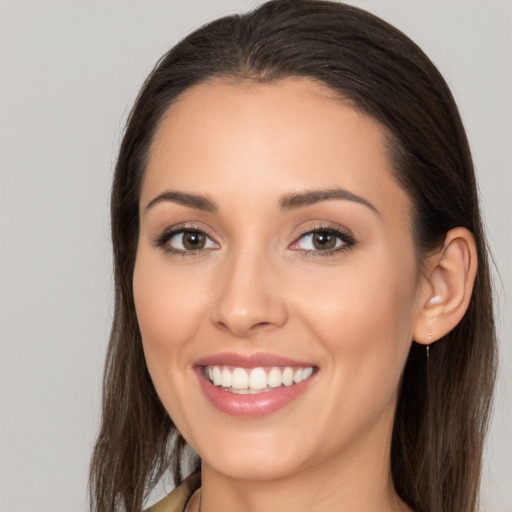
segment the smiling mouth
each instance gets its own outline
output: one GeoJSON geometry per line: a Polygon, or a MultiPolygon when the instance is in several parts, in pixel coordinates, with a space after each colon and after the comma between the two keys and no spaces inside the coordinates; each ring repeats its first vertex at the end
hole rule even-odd
{"type": "Polygon", "coordinates": [[[259,394],[274,391],[280,388],[288,388],[307,380],[314,374],[317,368],[313,366],[301,367],[278,367],[280,366],[247,368],[217,365],[208,365],[203,367],[203,375],[213,385],[227,392],[237,394],[259,394]]]}

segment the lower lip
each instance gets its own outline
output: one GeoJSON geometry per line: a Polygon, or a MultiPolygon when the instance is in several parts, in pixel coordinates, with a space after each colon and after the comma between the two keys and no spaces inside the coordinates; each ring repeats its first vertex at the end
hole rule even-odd
{"type": "Polygon", "coordinates": [[[315,378],[316,372],[306,380],[288,387],[280,387],[269,391],[256,394],[237,394],[226,391],[214,385],[204,376],[202,367],[197,367],[196,369],[201,387],[208,400],[220,411],[233,416],[244,417],[256,417],[266,415],[274,412],[284,407],[304,393],[315,378]]]}

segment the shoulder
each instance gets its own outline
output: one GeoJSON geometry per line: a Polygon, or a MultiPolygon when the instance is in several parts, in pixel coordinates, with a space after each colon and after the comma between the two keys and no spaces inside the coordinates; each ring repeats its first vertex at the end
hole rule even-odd
{"type": "Polygon", "coordinates": [[[188,501],[196,489],[200,487],[200,472],[196,472],[188,477],[177,487],[169,494],[161,500],[143,512],[182,512],[188,501]]]}

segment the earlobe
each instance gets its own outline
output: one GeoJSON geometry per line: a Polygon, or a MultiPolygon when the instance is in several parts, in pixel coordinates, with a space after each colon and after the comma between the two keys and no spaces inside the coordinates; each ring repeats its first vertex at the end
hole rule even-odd
{"type": "Polygon", "coordinates": [[[458,227],[451,230],[447,233],[442,249],[428,258],[428,271],[424,278],[426,282],[421,299],[421,310],[415,325],[413,336],[416,342],[428,345],[444,336],[449,332],[460,322],[466,311],[470,301],[477,269],[477,256],[476,245],[472,233],[465,228],[458,227]]]}

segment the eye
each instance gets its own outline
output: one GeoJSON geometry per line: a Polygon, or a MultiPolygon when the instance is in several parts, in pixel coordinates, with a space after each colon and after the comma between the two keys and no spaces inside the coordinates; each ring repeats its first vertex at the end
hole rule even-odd
{"type": "Polygon", "coordinates": [[[194,229],[181,229],[164,233],[156,242],[157,246],[162,247],[165,251],[173,253],[184,253],[219,248],[218,244],[211,239],[207,234],[200,230],[194,229]]]}
{"type": "Polygon", "coordinates": [[[330,227],[328,228],[316,228],[301,235],[299,239],[290,246],[291,249],[299,250],[307,252],[322,252],[328,254],[334,251],[338,251],[352,247],[355,243],[353,237],[339,230],[330,227]]]}

